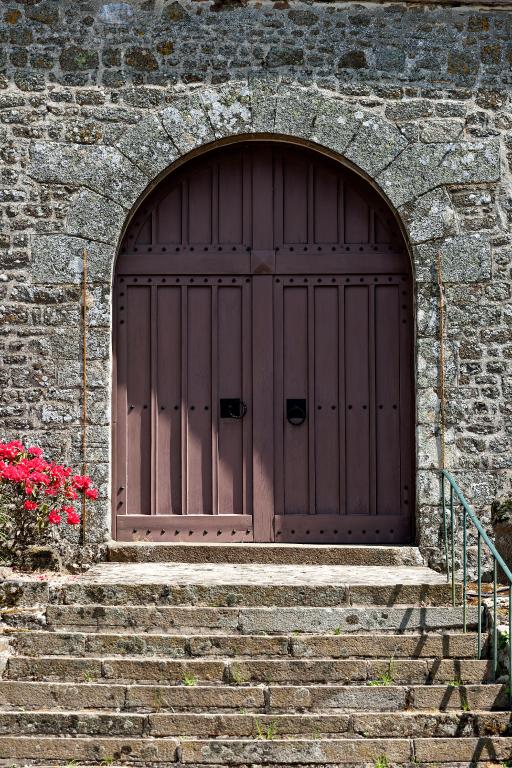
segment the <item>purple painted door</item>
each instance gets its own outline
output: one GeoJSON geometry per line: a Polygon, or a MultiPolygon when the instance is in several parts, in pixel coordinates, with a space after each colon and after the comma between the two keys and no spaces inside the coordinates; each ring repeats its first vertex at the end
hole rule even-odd
{"type": "Polygon", "coordinates": [[[407,252],[392,214],[374,190],[341,165],[303,148],[253,142],[219,149],[188,163],[163,181],[135,214],[123,240],[116,275],[114,520],[117,538],[124,540],[191,541],[410,542],[412,535],[413,479],[412,286],[407,252]]]}

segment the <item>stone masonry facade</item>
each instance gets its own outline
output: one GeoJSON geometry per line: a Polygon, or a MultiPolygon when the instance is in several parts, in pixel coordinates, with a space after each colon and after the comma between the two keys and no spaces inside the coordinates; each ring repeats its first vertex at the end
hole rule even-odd
{"type": "Polygon", "coordinates": [[[0,7],[0,414],[1,434],[41,442],[58,458],[80,465],[81,361],[80,312],[83,249],[89,250],[89,465],[103,500],[90,506],[89,541],[98,545],[109,538],[111,327],[111,285],[117,247],[133,207],[156,180],[191,151],[229,136],[257,134],[291,136],[326,148],[352,164],[384,192],[401,221],[413,261],[416,301],[417,469],[418,542],[432,564],[440,561],[439,482],[439,342],[436,258],[440,255],[446,295],[446,335],[447,462],[475,507],[487,519],[493,498],[511,493],[512,383],[511,293],[512,225],[512,12],[503,9],[395,4],[206,1],[196,0],[101,3],[96,0],[3,0],[0,7]]]}

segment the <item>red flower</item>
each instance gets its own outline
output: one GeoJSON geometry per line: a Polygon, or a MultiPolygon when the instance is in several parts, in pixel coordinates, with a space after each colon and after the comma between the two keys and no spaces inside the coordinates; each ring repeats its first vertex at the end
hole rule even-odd
{"type": "Polygon", "coordinates": [[[61,521],[61,516],[58,511],[59,510],[53,509],[55,510],[51,510],[48,516],[48,522],[55,525],[59,524],[61,521]]]}
{"type": "Polygon", "coordinates": [[[85,490],[85,496],[88,498],[93,499],[97,499],[98,497],[98,490],[94,488],[90,488],[85,490]]]}
{"type": "Polygon", "coordinates": [[[80,522],[80,515],[78,515],[75,511],[71,509],[72,510],[67,512],[67,523],[70,525],[78,525],[80,522]]]}
{"type": "Polygon", "coordinates": [[[44,485],[49,485],[50,481],[47,475],[41,472],[35,471],[37,472],[33,472],[30,476],[30,480],[34,483],[44,485]]]}
{"type": "Polygon", "coordinates": [[[28,449],[28,453],[33,456],[36,457],[42,457],[43,453],[43,451],[40,447],[36,446],[30,446],[28,449]]]}
{"type": "Polygon", "coordinates": [[[13,440],[8,443],[0,443],[0,456],[6,458],[12,459],[16,457],[23,452],[24,448],[20,441],[13,440]]]}
{"type": "Polygon", "coordinates": [[[72,485],[78,490],[83,490],[88,489],[91,483],[90,477],[86,476],[74,475],[71,479],[72,485]]]}
{"type": "Polygon", "coordinates": [[[24,502],[24,508],[29,511],[33,511],[37,509],[38,504],[32,501],[28,500],[24,502]]]}

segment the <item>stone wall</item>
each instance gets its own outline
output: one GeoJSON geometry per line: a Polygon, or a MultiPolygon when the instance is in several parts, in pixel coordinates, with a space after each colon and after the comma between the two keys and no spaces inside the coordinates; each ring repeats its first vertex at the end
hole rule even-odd
{"type": "Polygon", "coordinates": [[[401,218],[412,248],[417,298],[418,474],[419,542],[433,562],[439,559],[438,479],[439,443],[437,287],[434,266],[437,252],[441,254],[447,301],[447,461],[477,509],[486,515],[493,497],[511,491],[511,325],[512,111],[511,106],[512,16],[508,11],[423,6],[297,2],[181,2],[107,3],[61,0],[5,0],[0,9],[0,413],[2,433],[38,440],[65,460],[80,463],[81,354],[80,341],[80,287],[83,247],[90,250],[89,411],[91,472],[102,490],[103,502],[95,504],[89,536],[98,543],[108,536],[111,515],[108,507],[110,422],[110,290],[116,246],[132,206],[158,175],[193,148],[229,135],[262,132],[297,136],[339,152],[381,187],[401,218]]]}

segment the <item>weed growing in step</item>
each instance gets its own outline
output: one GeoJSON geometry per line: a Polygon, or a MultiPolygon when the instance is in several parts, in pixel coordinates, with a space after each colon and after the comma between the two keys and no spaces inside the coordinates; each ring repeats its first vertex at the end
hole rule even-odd
{"type": "Polygon", "coordinates": [[[389,764],[387,757],[385,755],[381,755],[374,760],[374,768],[388,768],[389,764]]]}
{"type": "Polygon", "coordinates": [[[277,725],[275,721],[272,721],[267,725],[262,724],[259,720],[255,720],[255,726],[257,734],[257,738],[268,740],[272,740],[277,734],[277,725]]]}
{"type": "Polygon", "coordinates": [[[101,761],[100,765],[106,766],[113,765],[115,761],[113,756],[108,756],[104,758],[101,761]]]}
{"type": "Polygon", "coordinates": [[[375,680],[368,681],[368,686],[383,686],[392,685],[394,681],[393,674],[393,657],[389,661],[387,670],[379,675],[375,680]]]}
{"type": "Polygon", "coordinates": [[[196,686],[197,684],[197,678],[193,675],[191,675],[185,674],[182,681],[185,686],[190,686],[188,687],[196,686]]]}
{"type": "Polygon", "coordinates": [[[333,634],[338,636],[341,635],[341,627],[336,627],[333,632],[333,634]]]}
{"type": "Polygon", "coordinates": [[[235,685],[243,685],[247,683],[247,679],[244,676],[241,671],[235,668],[230,667],[229,672],[229,678],[231,683],[235,685]]]}
{"type": "Polygon", "coordinates": [[[162,709],[163,703],[163,696],[162,691],[159,687],[153,691],[152,695],[153,703],[153,709],[158,710],[162,709]]]}
{"type": "Polygon", "coordinates": [[[86,672],[83,674],[83,678],[84,682],[92,682],[94,679],[94,675],[90,672],[86,672]]]}
{"type": "Polygon", "coordinates": [[[76,760],[72,760],[67,763],[65,768],[75,768],[77,764],[77,762],[76,760]]]}
{"type": "Polygon", "coordinates": [[[459,678],[451,681],[447,684],[451,687],[459,687],[464,685],[463,681],[459,678]]]}

